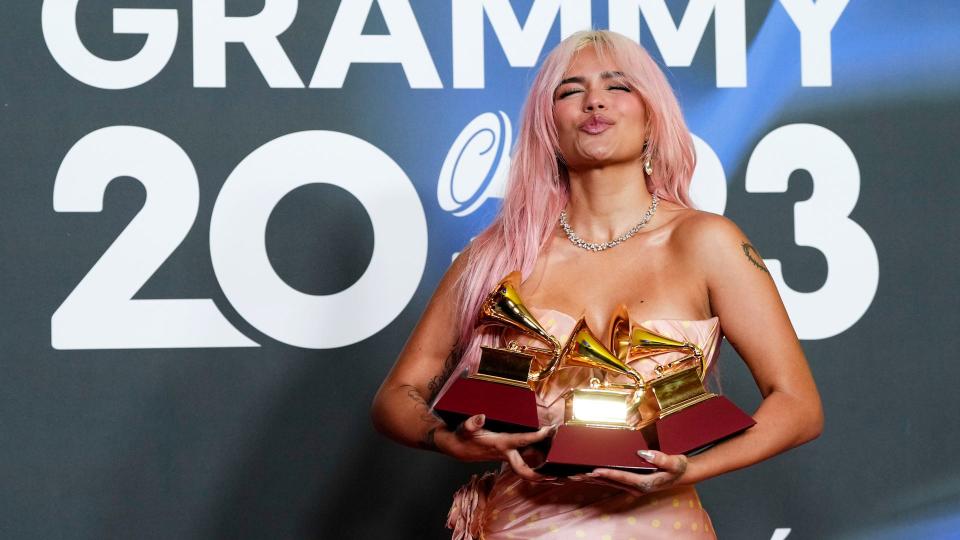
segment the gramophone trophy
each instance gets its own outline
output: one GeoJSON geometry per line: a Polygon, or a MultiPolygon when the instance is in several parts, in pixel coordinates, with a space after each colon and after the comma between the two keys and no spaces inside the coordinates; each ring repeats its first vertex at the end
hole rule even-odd
{"type": "Polygon", "coordinates": [[[434,402],[433,411],[450,426],[455,426],[470,416],[482,413],[486,415],[485,426],[490,430],[507,432],[536,431],[539,427],[534,388],[536,383],[556,368],[556,359],[561,349],[559,341],[547,332],[523,304],[517,292],[520,276],[517,271],[504,278],[482,303],[477,323],[478,327],[493,325],[507,327],[544,342],[546,348],[524,346],[512,341],[505,347],[481,347],[481,357],[476,373],[465,372],[434,402]],[[540,371],[534,358],[548,365],[540,371]]]}
{"type": "MultiPolygon", "coordinates": [[[[641,473],[654,472],[656,467],[639,457],[635,451],[649,448],[638,426],[642,416],[639,410],[643,395],[643,383],[639,374],[607,349],[592,333],[582,317],[577,323],[556,362],[560,369],[575,367],[600,369],[603,373],[626,375],[633,380],[632,384],[614,384],[601,382],[596,376],[590,379],[590,387],[570,389],[564,396],[565,402],[564,424],[560,426],[551,441],[544,462],[535,469],[539,472],[550,475],[569,475],[588,471],[598,467],[613,468],[641,473]]],[[[611,326],[616,327],[617,316],[611,326]]]]}
{"type": "Polygon", "coordinates": [[[702,350],[695,344],[677,341],[650,331],[640,326],[632,327],[626,336],[622,325],[615,329],[611,340],[620,358],[638,359],[668,352],[685,353],[683,357],[656,368],[653,377],[643,382],[644,389],[638,405],[638,411],[643,420],[640,428],[649,446],[668,454],[692,454],[703,450],[724,439],[741,432],[754,425],[755,421],[725,397],[707,391],[703,384],[706,365],[702,350]]]}
{"type": "Polygon", "coordinates": [[[674,340],[631,324],[623,305],[611,319],[608,350],[580,318],[564,346],[549,333],[523,304],[517,292],[520,275],[516,271],[504,278],[482,303],[476,326],[501,326],[543,342],[544,347],[520,345],[514,339],[504,347],[481,347],[481,357],[476,372],[465,371],[434,401],[433,411],[452,427],[474,414],[486,414],[488,430],[508,432],[533,431],[540,429],[535,391],[560,369],[581,368],[597,369],[603,377],[591,377],[589,387],[569,389],[563,396],[565,408],[564,422],[549,442],[544,461],[535,469],[548,475],[568,475],[603,467],[639,472],[655,472],[656,467],[636,455],[636,450],[654,448],[669,454],[694,453],[756,424],[753,419],[724,397],[706,391],[702,383],[706,364],[701,349],[695,344],[674,340]],[[646,380],[627,362],[668,352],[684,353],[682,358],[657,367],[652,378],[646,380]],[[607,381],[608,376],[627,378],[627,383],[607,381]]]}

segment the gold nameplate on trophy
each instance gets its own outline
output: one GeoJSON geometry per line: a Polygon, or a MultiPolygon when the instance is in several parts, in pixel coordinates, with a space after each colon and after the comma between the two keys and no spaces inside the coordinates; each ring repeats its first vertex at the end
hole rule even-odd
{"type": "Polygon", "coordinates": [[[639,401],[635,398],[636,392],[628,389],[614,389],[601,387],[598,378],[591,378],[591,388],[579,388],[570,390],[564,395],[565,403],[565,424],[624,429],[636,429],[639,401]]]}
{"type": "Polygon", "coordinates": [[[644,418],[662,418],[708,399],[717,395],[706,390],[701,379],[698,359],[690,357],[682,361],[685,365],[678,365],[675,369],[666,370],[656,378],[646,382],[646,390],[643,402],[640,407],[641,413],[644,418]]]}
{"type": "Polygon", "coordinates": [[[529,372],[534,355],[517,350],[485,346],[481,346],[481,357],[478,367],[477,372],[469,375],[470,378],[523,387],[528,387],[529,372]]]}
{"type": "MultiPolygon", "coordinates": [[[[666,365],[661,365],[656,368],[654,377],[644,382],[645,390],[640,409],[642,417],[646,420],[662,418],[708,399],[717,395],[707,391],[702,383],[705,372],[705,361],[701,349],[695,344],[674,340],[648,330],[638,325],[630,330],[628,346],[618,352],[634,359],[670,352],[688,353],[687,355],[666,365]]],[[[621,331],[619,344],[625,342],[621,331]]]]}

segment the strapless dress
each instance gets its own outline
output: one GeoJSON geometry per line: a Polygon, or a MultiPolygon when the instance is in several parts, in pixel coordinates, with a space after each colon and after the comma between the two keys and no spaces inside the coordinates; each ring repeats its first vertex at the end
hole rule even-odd
{"type": "MultiPolygon", "coordinates": [[[[679,538],[715,538],[712,524],[693,486],[681,486],[637,497],[624,490],[586,482],[563,479],[550,483],[532,483],[519,478],[505,463],[499,471],[475,476],[456,493],[447,521],[455,540],[480,538],[488,540],[540,538],[613,540],[679,538]]],[[[709,372],[716,359],[722,337],[718,317],[703,320],[655,319],[638,322],[648,330],[679,341],[688,341],[702,348],[709,372]]],[[[536,394],[540,425],[555,425],[563,422],[564,402],[561,396],[569,389],[587,386],[594,373],[586,368],[562,369],[549,378],[536,394]]],[[[556,310],[529,308],[546,330],[564,343],[576,322],[572,316],[556,310]]],[[[681,353],[666,353],[635,361],[630,364],[647,378],[659,364],[665,364],[679,357],[681,353]]]]}

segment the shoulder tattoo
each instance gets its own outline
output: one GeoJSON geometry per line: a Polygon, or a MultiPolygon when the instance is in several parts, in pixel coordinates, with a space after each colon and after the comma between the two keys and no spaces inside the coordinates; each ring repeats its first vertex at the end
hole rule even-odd
{"type": "Polygon", "coordinates": [[[746,242],[742,242],[741,246],[744,254],[749,261],[758,269],[769,274],[769,272],[764,263],[762,258],[754,246],[746,242]]]}

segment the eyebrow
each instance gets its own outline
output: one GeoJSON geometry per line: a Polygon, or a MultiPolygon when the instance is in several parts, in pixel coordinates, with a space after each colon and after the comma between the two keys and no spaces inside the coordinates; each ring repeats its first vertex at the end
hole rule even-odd
{"type": "MultiPolygon", "coordinates": [[[[585,78],[582,76],[575,76],[568,78],[564,79],[558,84],[557,88],[565,84],[572,83],[578,83],[582,84],[585,82],[585,78]]],[[[600,74],[601,79],[622,78],[624,77],[623,72],[617,71],[605,71],[600,74]]]]}

